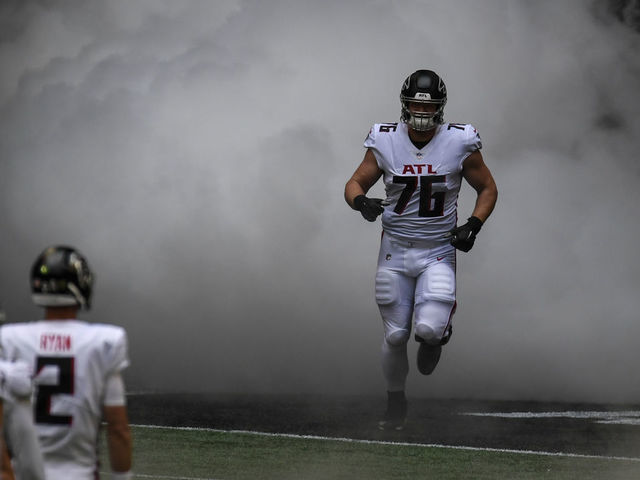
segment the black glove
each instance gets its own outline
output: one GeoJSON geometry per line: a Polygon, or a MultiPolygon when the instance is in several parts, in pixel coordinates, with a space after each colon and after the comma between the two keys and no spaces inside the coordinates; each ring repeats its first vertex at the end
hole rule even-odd
{"type": "Polygon", "coordinates": [[[477,233],[480,231],[483,223],[478,217],[471,216],[465,224],[454,228],[449,232],[450,242],[454,247],[464,252],[468,252],[473,247],[477,233]]]}
{"type": "Polygon", "coordinates": [[[355,209],[359,211],[366,220],[370,222],[374,222],[379,215],[383,213],[384,209],[381,204],[383,200],[378,198],[369,198],[364,195],[360,195],[355,198],[353,202],[355,209]]]}

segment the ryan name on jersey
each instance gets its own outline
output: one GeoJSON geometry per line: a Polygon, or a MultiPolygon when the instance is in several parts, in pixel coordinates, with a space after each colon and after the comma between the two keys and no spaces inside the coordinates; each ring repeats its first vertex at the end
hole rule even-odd
{"type": "Polygon", "coordinates": [[[68,334],[50,333],[43,333],[40,335],[39,348],[40,351],[48,353],[68,353],[72,351],[72,336],[68,334]]]}

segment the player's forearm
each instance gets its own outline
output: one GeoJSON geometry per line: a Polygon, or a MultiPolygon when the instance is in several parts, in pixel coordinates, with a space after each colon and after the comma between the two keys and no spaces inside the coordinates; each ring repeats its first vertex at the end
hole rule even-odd
{"type": "Polygon", "coordinates": [[[351,206],[351,208],[355,209],[354,200],[357,196],[366,194],[366,192],[362,185],[355,180],[351,179],[347,183],[345,187],[345,192],[344,194],[346,202],[351,206]]]}
{"type": "Polygon", "coordinates": [[[107,426],[107,439],[111,468],[113,472],[127,472],[131,470],[132,462],[132,441],[128,418],[125,406],[109,406],[104,409],[107,426]]]}
{"type": "Polygon", "coordinates": [[[354,199],[360,195],[365,195],[383,174],[382,170],[378,167],[376,159],[372,150],[368,149],[365,154],[363,160],[354,173],[345,185],[345,199],[350,206],[355,210],[354,199]]]}
{"type": "Polygon", "coordinates": [[[127,472],[131,470],[132,462],[132,443],[130,430],[128,427],[125,429],[111,429],[111,433],[109,435],[109,452],[111,468],[113,472],[127,472]]]}
{"type": "Polygon", "coordinates": [[[496,204],[498,195],[497,188],[494,182],[491,182],[490,184],[481,189],[478,193],[474,209],[471,215],[478,218],[483,222],[485,222],[492,212],[496,204]]]}

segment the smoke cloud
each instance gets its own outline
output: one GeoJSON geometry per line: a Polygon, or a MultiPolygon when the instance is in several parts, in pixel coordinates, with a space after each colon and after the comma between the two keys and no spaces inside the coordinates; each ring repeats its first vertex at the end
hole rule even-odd
{"type": "MultiPolygon", "coordinates": [[[[129,333],[132,362],[126,378],[129,390],[271,392],[378,393],[385,391],[378,359],[382,328],[372,292],[380,228],[363,220],[343,202],[343,186],[364,155],[362,143],[372,123],[399,119],[399,89],[406,75],[419,68],[432,68],[443,76],[450,94],[445,119],[476,125],[484,141],[483,155],[501,190],[498,205],[470,254],[458,254],[458,305],[453,336],[433,377],[420,377],[412,367],[407,393],[418,396],[640,402],[638,297],[640,265],[636,252],[638,191],[640,44],[638,2],[470,1],[439,2],[291,1],[123,1],[3,2],[0,9],[0,295],[9,321],[28,321],[41,315],[29,300],[28,269],[38,253],[48,244],[73,244],[86,255],[97,276],[93,310],[82,318],[123,325],[129,333]]],[[[467,185],[459,202],[461,219],[471,212],[475,196],[467,185]]]]}

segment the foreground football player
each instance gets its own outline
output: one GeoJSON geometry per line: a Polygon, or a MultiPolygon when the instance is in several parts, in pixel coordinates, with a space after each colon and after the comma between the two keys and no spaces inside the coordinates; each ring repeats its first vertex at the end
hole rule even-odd
{"type": "Polygon", "coordinates": [[[0,436],[0,444],[2,444],[2,452],[0,473],[2,480],[14,480],[16,474],[18,479],[45,480],[42,456],[33,422],[33,418],[30,400],[32,392],[32,372],[27,363],[22,361],[11,362],[0,360],[0,424],[4,433],[0,436]],[[13,440],[9,447],[17,466],[14,470],[6,443],[2,440],[9,438],[13,440]]]}
{"type": "Polygon", "coordinates": [[[98,436],[101,419],[106,421],[107,440],[113,480],[131,479],[132,444],[125,400],[125,390],[121,372],[129,364],[126,333],[121,327],[103,324],[90,324],[76,318],[79,308],[89,309],[94,278],[86,259],[74,248],[63,246],[55,246],[46,249],[36,258],[31,271],[32,298],[35,304],[45,308],[44,320],[34,322],[4,325],[0,329],[0,342],[3,358],[25,360],[36,373],[35,422],[44,460],[46,480],[92,480],[98,477],[98,436]]]}
{"type": "Polygon", "coordinates": [[[405,385],[409,369],[407,349],[413,322],[415,326],[415,339],[419,344],[417,362],[418,370],[425,375],[431,374],[439,361],[442,348],[452,336],[451,319],[456,307],[456,249],[468,252],[472,247],[479,231],[493,210],[497,199],[497,188],[480,152],[481,140],[473,125],[443,122],[443,113],[448,95],[443,80],[432,70],[417,70],[406,79],[401,89],[401,123],[374,124],[363,144],[367,149],[363,160],[345,186],[345,198],[348,204],[371,223],[382,214],[382,236],[375,282],[375,296],[383,322],[382,367],[387,386],[388,397],[387,410],[378,427],[384,430],[402,430],[407,412],[405,385]],[[462,177],[478,192],[475,207],[465,224],[457,226],[457,200],[462,177]],[[386,193],[386,199],[366,197],[367,192],[383,176],[386,193]]]}

